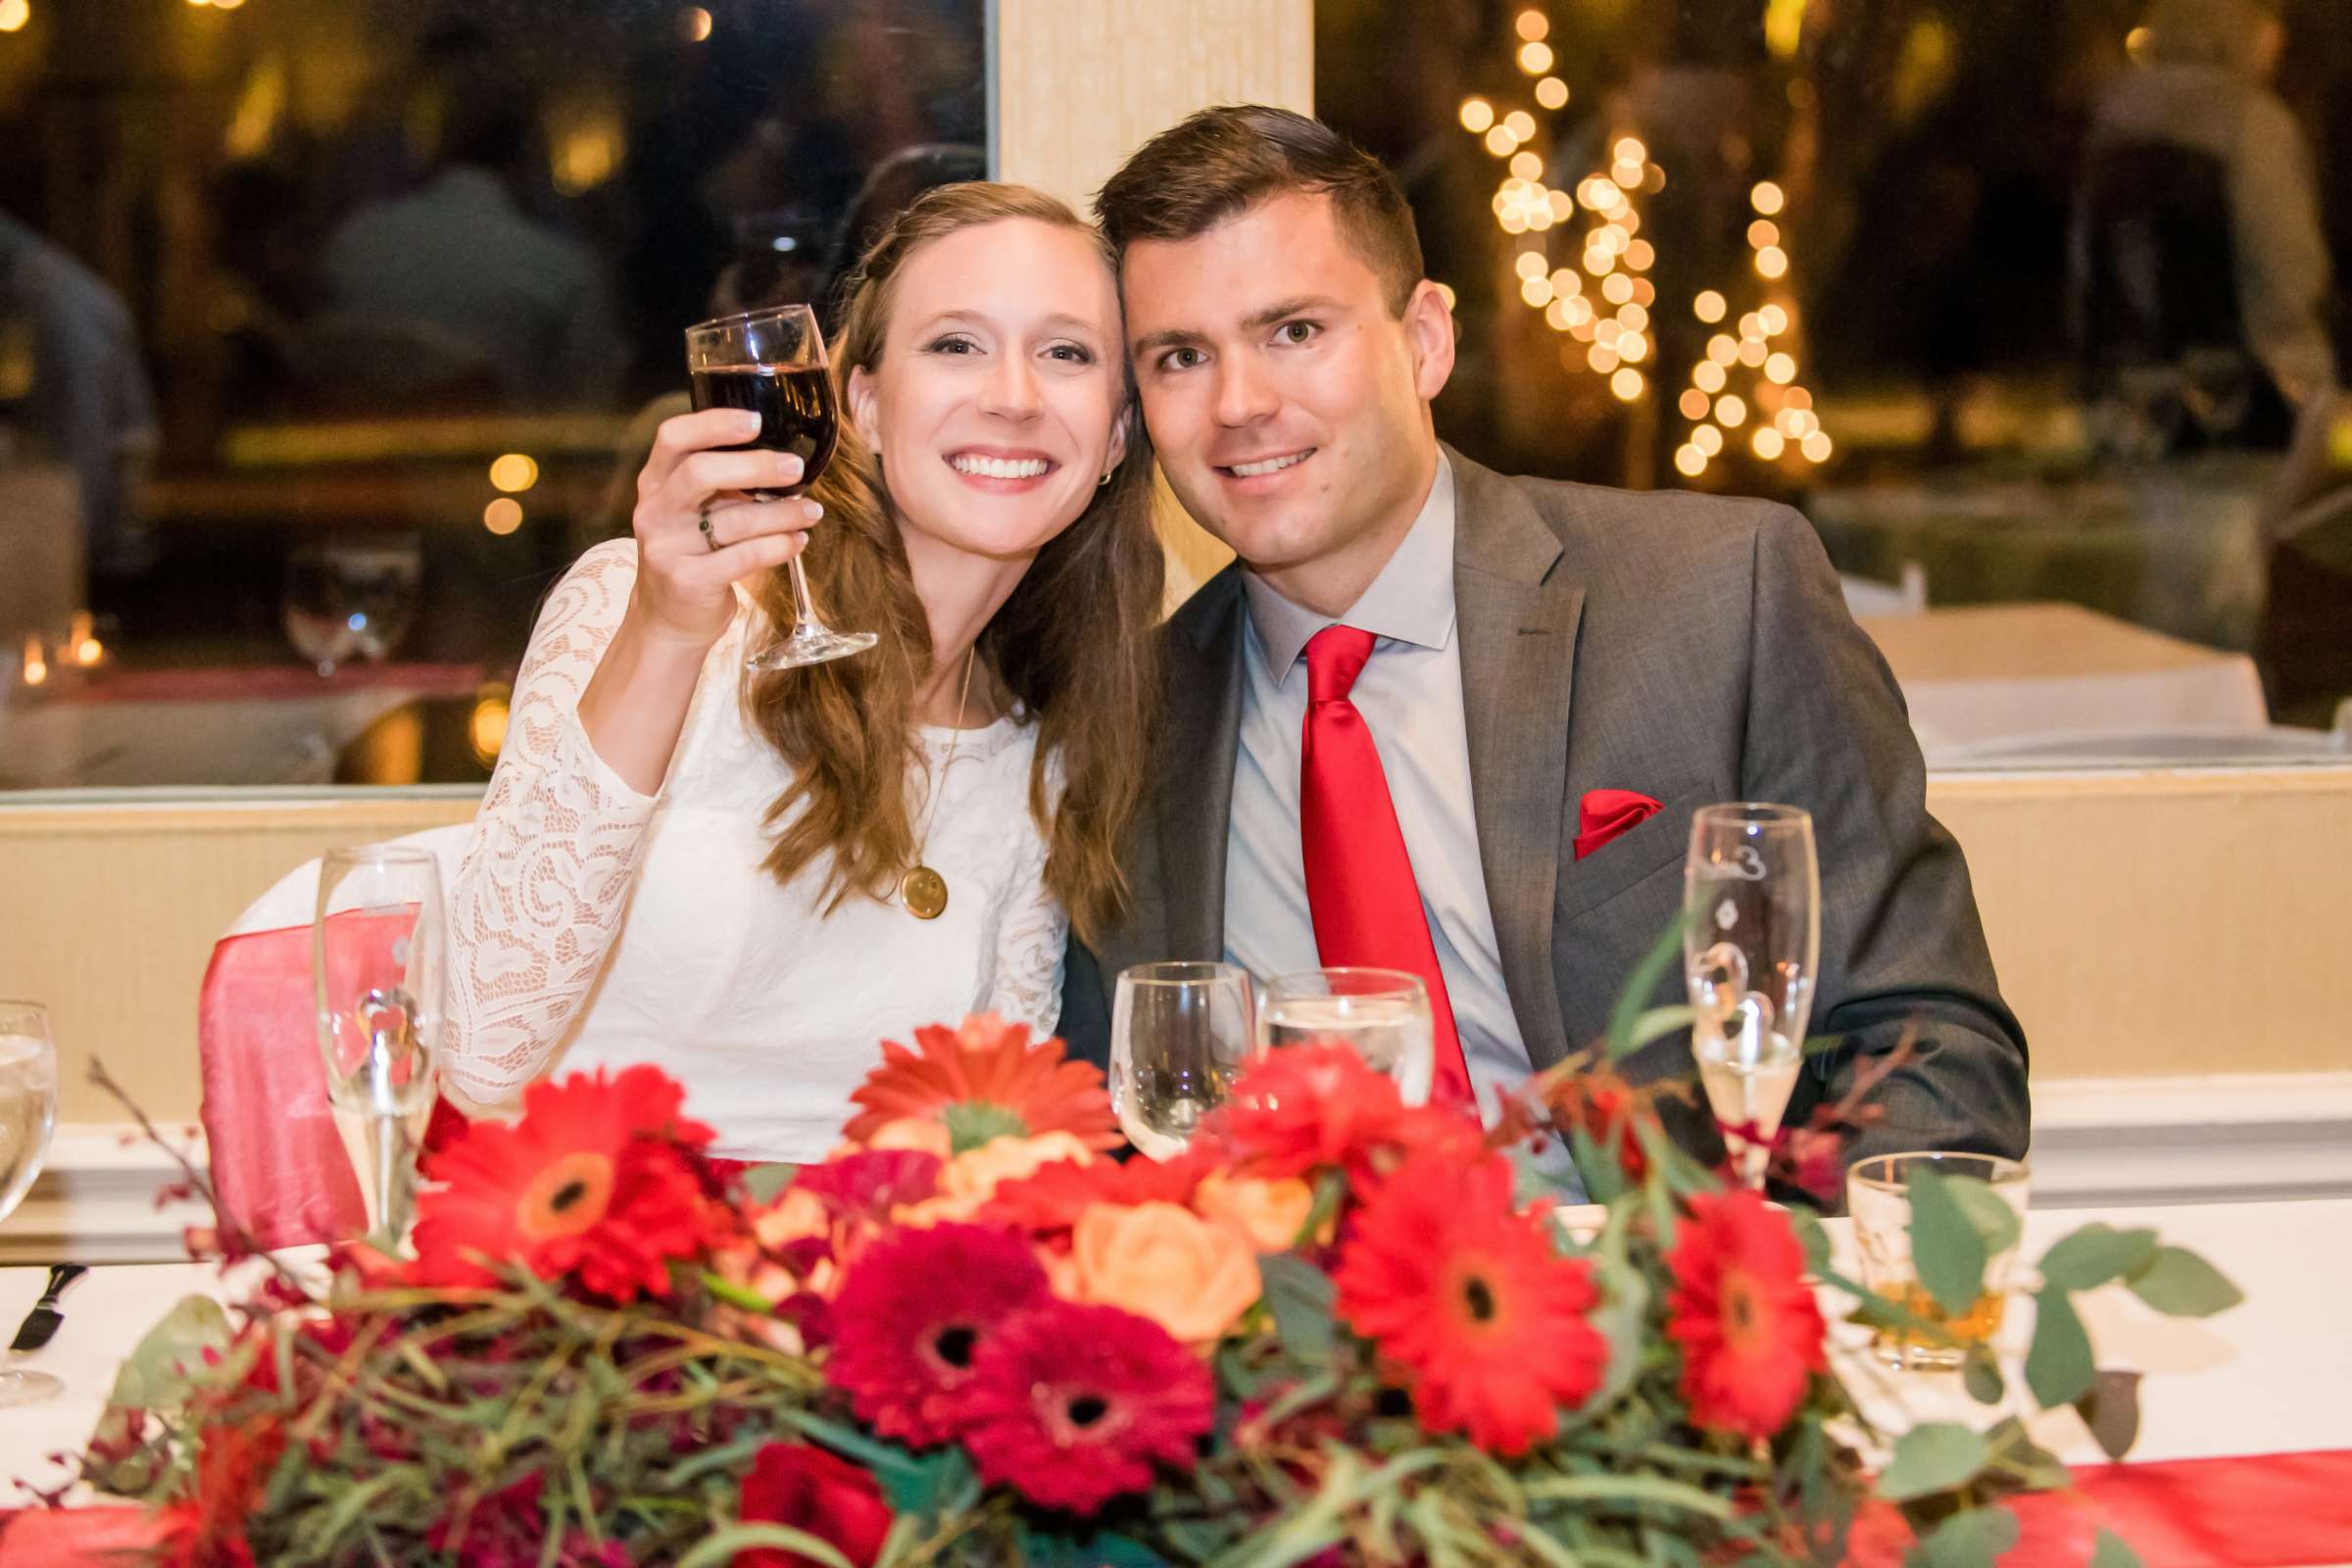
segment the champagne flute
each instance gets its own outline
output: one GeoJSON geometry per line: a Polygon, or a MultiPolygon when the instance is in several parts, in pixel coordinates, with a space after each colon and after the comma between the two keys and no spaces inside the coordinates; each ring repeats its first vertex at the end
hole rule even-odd
{"type": "Polygon", "coordinates": [[[1348,1045],[1367,1065],[1395,1079],[1405,1103],[1419,1106],[1430,1099],[1434,1076],[1434,1021],[1427,988],[1419,977],[1404,971],[1363,967],[1328,967],[1276,978],[1266,985],[1262,1034],[1267,1049],[1331,1041],[1348,1045]]]}
{"type": "Polygon", "coordinates": [[[1684,947],[1687,989],[1693,1011],[1693,1052],[1713,1113],[1733,1145],[1739,1178],[1748,1189],[1761,1191],[1771,1147],[1795,1085],[1819,963],[1819,871],[1811,816],[1800,808],[1740,802],[1707,807],[1694,815],[1686,866],[1684,947]]]}
{"type": "MultiPolygon", "coordinates": [[[[687,329],[686,340],[693,407],[698,411],[718,407],[745,409],[760,416],[760,430],[755,438],[729,450],[774,450],[797,455],[803,462],[802,479],[791,486],[751,492],[760,500],[788,499],[802,494],[818,479],[838,445],[839,414],[825,347],[814,313],[806,305],[785,305],[703,322],[687,329]]],[[[846,657],[871,648],[878,639],[870,632],[838,633],[825,626],[815,611],[800,556],[787,564],[796,621],[788,636],[746,661],[752,669],[791,668],[846,657]]]]}
{"type": "MultiPolygon", "coordinates": [[[[37,1004],[0,1001],[0,1220],[5,1220],[29,1190],[42,1165],[54,1126],[58,1078],[56,1054],[45,1009],[37,1004]]],[[[0,1408],[24,1405],[57,1396],[64,1385],[53,1374],[14,1368],[0,1371],[0,1408]]]]}
{"type": "Polygon", "coordinates": [[[1115,984],[1111,1029],[1112,1096],[1122,1129],[1139,1152],[1157,1160],[1183,1152],[1209,1112],[1221,1103],[1257,1043],[1250,975],[1235,965],[1212,962],[1161,962],[1123,969],[1115,984]]]}
{"type": "Polygon", "coordinates": [[[321,860],[314,938],[314,976],[318,1030],[334,1116],[359,1175],[371,1234],[397,1251],[414,1218],[417,1156],[436,1092],[444,977],[443,911],[436,862],[426,851],[392,844],[331,851],[321,860]]]}

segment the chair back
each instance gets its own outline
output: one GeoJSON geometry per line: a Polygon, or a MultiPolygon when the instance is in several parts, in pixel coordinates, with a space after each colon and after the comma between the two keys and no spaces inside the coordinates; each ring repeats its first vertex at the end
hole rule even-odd
{"type": "MultiPolygon", "coordinates": [[[[312,973],[312,938],[320,863],[314,858],[289,873],[252,904],[217,943],[200,991],[198,1031],[203,1111],[214,1187],[223,1217],[269,1249],[335,1241],[364,1234],[367,1226],[361,1191],[332,1111],[318,1039],[312,973]]],[[[392,841],[433,853],[446,896],[472,825],[461,822],[392,841]]]]}

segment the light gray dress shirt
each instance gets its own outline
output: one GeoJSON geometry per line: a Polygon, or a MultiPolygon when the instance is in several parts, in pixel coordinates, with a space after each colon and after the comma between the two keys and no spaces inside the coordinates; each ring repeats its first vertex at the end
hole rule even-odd
{"type": "MultiPolygon", "coordinates": [[[[1454,599],[1455,502],[1451,466],[1441,452],[1431,491],[1409,533],[1343,621],[1378,639],[1350,696],[1376,741],[1480,1105],[1492,1118],[1497,1088],[1516,1087],[1532,1072],[1504,981],[1474,820],[1454,599]]],[[[1227,847],[1225,893],[1225,956],[1262,980],[1320,966],[1302,863],[1299,818],[1299,775],[1308,681],[1302,654],[1307,641],[1333,621],[1287,600],[1252,575],[1245,576],[1250,630],[1245,640],[1244,693],[1227,847]]]]}

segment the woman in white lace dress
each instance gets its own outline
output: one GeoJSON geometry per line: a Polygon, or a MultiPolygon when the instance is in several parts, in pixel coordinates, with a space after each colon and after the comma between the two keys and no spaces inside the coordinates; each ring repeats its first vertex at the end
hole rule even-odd
{"type": "Polygon", "coordinates": [[[687,1086],[689,1111],[718,1128],[721,1155],[802,1161],[826,1151],[882,1038],[984,1009],[1051,1030],[1067,929],[1108,921],[1124,897],[1112,850],[1141,794],[1161,578],[1144,436],[1128,381],[1114,277],[1100,235],[1056,200],[1021,187],[971,183],[927,192],[877,240],[851,283],[833,363],[845,409],[841,449],[807,500],[756,502],[746,492],[794,482],[796,458],[728,448],[757,431],[757,416],[719,409],[668,419],[640,477],[632,538],[587,551],[544,606],[518,679],[507,743],[452,892],[454,984],[446,1077],[469,1101],[496,1105],[550,1070],[655,1062],[687,1086]],[[874,650],[812,667],[746,674],[745,659],[791,619],[783,570],[822,515],[808,574],[832,624],[881,634],[874,650]],[[901,889],[918,865],[945,879],[944,911],[928,888],[901,889]]]}

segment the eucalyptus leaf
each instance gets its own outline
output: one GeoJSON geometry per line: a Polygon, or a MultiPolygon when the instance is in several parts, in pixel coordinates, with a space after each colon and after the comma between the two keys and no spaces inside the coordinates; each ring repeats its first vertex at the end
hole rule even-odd
{"type": "Polygon", "coordinates": [[[1954,1423],[1927,1423],[1913,1428],[1897,1439],[1892,1457],[1877,1483],[1877,1494],[1891,1500],[1903,1501],[1952,1490],[1971,1480],[1984,1467],[1989,1451],[1984,1437],[1970,1428],[1954,1423]]]}
{"type": "Polygon", "coordinates": [[[1105,1531],[1081,1541],[1030,1531],[1022,1532],[1020,1561],[1028,1568],[1167,1568],[1165,1559],[1132,1538],[1105,1531]]]}
{"type": "Polygon", "coordinates": [[[1953,1175],[1944,1177],[1945,1188],[1966,1215],[1982,1240],[1988,1255],[1997,1255],[2016,1246],[2022,1235],[2022,1220],[2018,1211],[1987,1183],[1975,1177],[1953,1175]]]}
{"type": "Polygon", "coordinates": [[[2021,1530],[2016,1516],[2004,1508],[1993,1506],[1967,1510],[1948,1517],[1906,1554],[1906,1568],[1993,1568],[1999,1556],[2015,1545],[2021,1530]]]}
{"type": "Polygon", "coordinates": [[[1604,1204],[1611,1202],[1629,1189],[1622,1164],[1582,1126],[1568,1129],[1567,1143],[1589,1201],[1604,1204]]]}
{"type": "Polygon", "coordinates": [[[2039,1271],[2044,1283],[2073,1293],[2089,1290],[2142,1271],[2153,1259],[2156,1232],[2148,1229],[2120,1230],[2096,1221],[2074,1232],[2053,1245],[2040,1260],[2039,1271]]]}
{"type": "Polygon", "coordinates": [[[1973,1306],[1981,1291],[1988,1253],[1984,1237],[1952,1192],[1953,1183],[1922,1160],[1911,1167],[1907,1185],[1911,1207],[1910,1235],[1913,1266],[1921,1282],[1945,1313],[1956,1318],[1965,1315],[1973,1306]]]}
{"type": "Polygon", "coordinates": [[[2044,1409],[2071,1404],[2091,1387],[2095,1369],[2089,1339],[2065,1291],[2046,1287],[2036,1294],[2036,1320],[2025,1370],[2028,1387],[2044,1409]]]}
{"type": "Polygon", "coordinates": [[[1296,1359],[1314,1366],[1330,1361],[1337,1336],[1333,1313],[1337,1291],[1328,1275],[1311,1263],[1291,1253],[1261,1255],[1258,1261],[1263,1291],[1284,1348],[1296,1359]]]}
{"type": "Polygon", "coordinates": [[[2129,1544],[2111,1531],[2103,1529],[2098,1532],[2088,1568],[2141,1568],[2141,1559],[2129,1544]]]}
{"type": "Polygon", "coordinates": [[[1969,1348],[1962,1366],[1963,1384],[1970,1396],[1981,1403],[1988,1405],[1998,1404],[2006,1394],[2006,1384],[1996,1358],[1986,1346],[1977,1345],[1969,1348]]]}
{"type": "Polygon", "coordinates": [[[2103,1452],[2111,1461],[2124,1458],[2135,1442],[2139,1425],[2138,1371],[2100,1369],[2088,1391],[2074,1401],[2076,1409],[2103,1452]]]}
{"type": "Polygon", "coordinates": [[[2128,1279],[2129,1287],[2149,1306],[2167,1315],[2199,1318],[2213,1315],[2241,1303],[2244,1296],[2232,1283],[2197,1254],[2180,1247],[2158,1247],[2147,1266],[2128,1279]]]}
{"type": "Polygon", "coordinates": [[[167,1411],[186,1396],[192,1374],[204,1371],[206,1351],[224,1352],[233,1338],[225,1308],[209,1297],[187,1297],[180,1301],[141,1339],[118,1370],[109,1406],[167,1411]]]}
{"type": "Polygon", "coordinates": [[[786,1191],[801,1169],[799,1165],[783,1162],[759,1162],[747,1166],[739,1177],[742,1191],[749,1201],[761,1204],[773,1202],[786,1191]]]}

